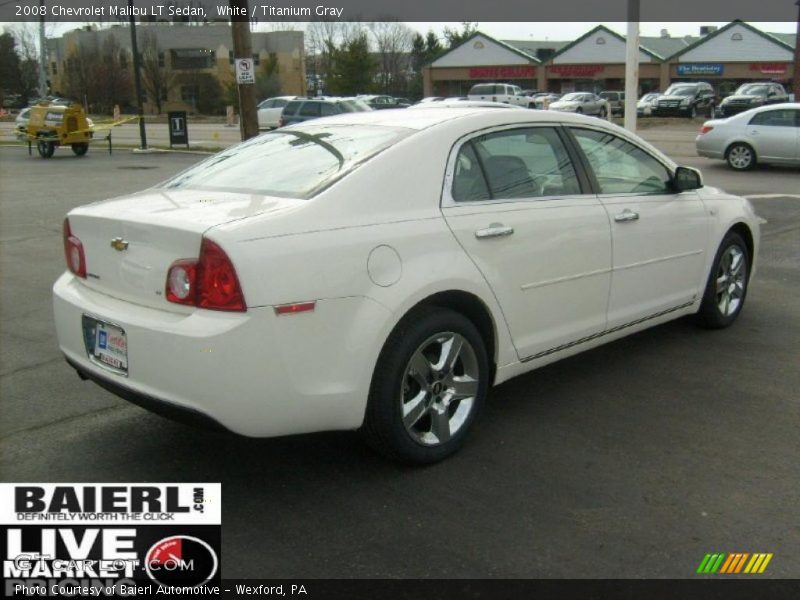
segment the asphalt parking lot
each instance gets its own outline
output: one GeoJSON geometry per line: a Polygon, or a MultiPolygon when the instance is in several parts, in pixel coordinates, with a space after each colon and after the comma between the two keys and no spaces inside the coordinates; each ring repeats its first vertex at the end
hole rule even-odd
{"type": "Polygon", "coordinates": [[[491,391],[489,404],[465,448],[448,461],[423,469],[397,467],[370,452],[353,432],[331,433],[257,441],[188,428],[147,413],[78,378],[62,359],[55,342],[49,287],[63,270],[61,221],[70,207],[144,188],[197,161],[197,154],[107,154],[94,148],[81,160],[62,150],[46,162],[18,147],[0,147],[0,478],[4,481],[222,481],[223,496],[223,576],[279,578],[340,577],[596,577],[691,577],[707,552],[774,552],[765,577],[800,577],[800,434],[800,267],[800,170],[770,168],[742,174],[693,154],[693,130],[682,125],[644,134],[680,162],[702,168],[707,183],[750,197],[764,219],[759,267],[740,320],[730,329],[710,332],[682,320],[652,329],[507,382],[491,391]]]}

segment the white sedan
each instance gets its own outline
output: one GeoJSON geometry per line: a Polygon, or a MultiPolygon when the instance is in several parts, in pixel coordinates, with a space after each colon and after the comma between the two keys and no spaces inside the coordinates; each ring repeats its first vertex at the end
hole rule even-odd
{"type": "Polygon", "coordinates": [[[259,129],[271,129],[278,128],[281,115],[284,107],[291,101],[297,98],[294,96],[283,96],[266,99],[258,105],[257,116],[259,129]]]}
{"type": "Polygon", "coordinates": [[[214,155],[154,189],[73,209],[63,223],[67,270],[54,285],[55,321],[60,348],[78,374],[127,399],[164,414],[212,423],[246,436],[272,436],[324,430],[360,430],[374,447],[397,460],[428,464],[460,448],[491,386],[556,360],[688,314],[717,329],[732,324],[742,309],[759,245],[759,220],[746,200],[703,185],[699,171],[677,165],[646,142],[605,121],[565,113],[466,107],[348,113],[275,130],[214,155]]]}
{"type": "Polygon", "coordinates": [[[707,121],[702,127],[696,139],[696,149],[700,156],[726,160],[731,168],[741,171],[752,169],[757,164],[800,165],[800,103],[784,103],[765,106],[750,110],[725,119],[707,121]]]}

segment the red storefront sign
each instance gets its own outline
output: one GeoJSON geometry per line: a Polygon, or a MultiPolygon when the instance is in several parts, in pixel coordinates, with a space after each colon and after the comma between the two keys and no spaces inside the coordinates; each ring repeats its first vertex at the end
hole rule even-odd
{"type": "Polygon", "coordinates": [[[586,77],[592,77],[603,71],[605,67],[602,65],[552,65],[547,67],[549,73],[567,78],[586,77]]]}
{"type": "Polygon", "coordinates": [[[787,70],[787,65],[784,63],[755,63],[750,65],[750,70],[759,72],[763,74],[786,74],[787,70]]]}
{"type": "Polygon", "coordinates": [[[473,67],[469,69],[469,79],[521,79],[532,78],[536,76],[536,67],[532,65],[518,65],[520,66],[480,67],[473,67]]]}

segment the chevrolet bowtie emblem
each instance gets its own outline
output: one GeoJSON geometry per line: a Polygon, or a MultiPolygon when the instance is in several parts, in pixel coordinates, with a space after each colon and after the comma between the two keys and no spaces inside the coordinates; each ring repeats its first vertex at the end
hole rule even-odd
{"type": "Polygon", "coordinates": [[[112,239],[110,244],[112,248],[118,251],[124,251],[129,247],[129,242],[120,237],[115,237],[117,238],[112,239]]]}

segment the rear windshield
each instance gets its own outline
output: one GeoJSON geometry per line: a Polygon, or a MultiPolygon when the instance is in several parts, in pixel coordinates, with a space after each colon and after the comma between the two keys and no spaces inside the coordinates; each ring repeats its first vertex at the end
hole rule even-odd
{"type": "Polygon", "coordinates": [[[199,189],[213,191],[228,191],[304,199],[312,197],[383,150],[413,132],[409,128],[357,125],[313,125],[309,124],[276,130],[230,148],[199,163],[164,183],[162,187],[169,189],[199,189]]]}

